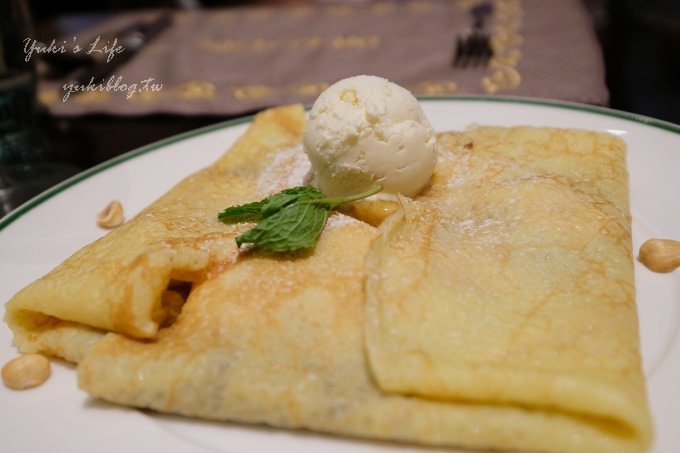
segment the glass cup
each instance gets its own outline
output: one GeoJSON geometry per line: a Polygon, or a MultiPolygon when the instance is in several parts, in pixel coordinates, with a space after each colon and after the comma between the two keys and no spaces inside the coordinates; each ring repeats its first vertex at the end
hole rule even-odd
{"type": "Polygon", "coordinates": [[[38,123],[37,99],[37,83],[35,55],[29,56],[25,51],[25,46],[35,39],[28,5],[25,0],[0,0],[0,218],[25,201],[76,172],[74,168],[67,165],[49,161],[51,157],[46,138],[38,123]]]}
{"type": "Polygon", "coordinates": [[[0,164],[12,164],[39,161],[45,158],[46,149],[42,134],[33,134],[36,130],[36,89],[37,85],[35,60],[27,57],[24,52],[24,40],[33,38],[33,33],[28,8],[24,0],[0,0],[0,164]]]}

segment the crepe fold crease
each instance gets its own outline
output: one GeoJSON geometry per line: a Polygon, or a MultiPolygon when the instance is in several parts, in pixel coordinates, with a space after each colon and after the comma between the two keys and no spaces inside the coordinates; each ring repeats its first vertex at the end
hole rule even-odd
{"type": "Polygon", "coordinates": [[[306,429],[346,436],[452,447],[550,452],[643,452],[651,443],[651,424],[641,366],[633,277],[627,171],[623,141],[607,134],[567,129],[482,127],[439,135],[439,158],[431,186],[417,199],[400,199],[398,210],[377,228],[336,211],[312,251],[280,255],[236,249],[233,238],[250,225],[224,225],[215,216],[225,206],[254,201],[269,194],[262,186],[262,175],[295,173],[270,171],[280,153],[298,153],[306,116],[299,105],[270,109],[257,115],[246,133],[214,164],[187,178],[120,228],[89,245],[19,293],[7,305],[6,317],[21,351],[40,351],[78,362],[78,383],[90,395],[120,404],[209,419],[306,429]]]}

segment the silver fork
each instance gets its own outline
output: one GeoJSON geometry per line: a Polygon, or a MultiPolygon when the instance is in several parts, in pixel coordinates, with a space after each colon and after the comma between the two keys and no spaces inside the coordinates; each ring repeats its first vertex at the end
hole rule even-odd
{"type": "Polygon", "coordinates": [[[472,8],[470,12],[473,18],[473,25],[471,31],[464,35],[457,36],[453,62],[453,66],[462,68],[474,66],[486,66],[493,55],[493,50],[490,35],[484,28],[486,18],[493,13],[493,5],[489,2],[483,2],[472,8]]]}

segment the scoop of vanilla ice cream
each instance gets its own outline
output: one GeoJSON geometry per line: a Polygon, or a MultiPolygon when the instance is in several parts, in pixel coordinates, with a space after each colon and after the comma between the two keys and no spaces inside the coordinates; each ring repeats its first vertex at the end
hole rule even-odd
{"type": "Polygon", "coordinates": [[[417,100],[408,90],[381,77],[362,75],[341,80],[328,88],[319,96],[312,107],[304,134],[304,149],[311,162],[315,183],[326,196],[341,196],[359,193],[381,184],[384,192],[414,196],[426,185],[432,176],[437,156],[435,133],[417,100]]]}

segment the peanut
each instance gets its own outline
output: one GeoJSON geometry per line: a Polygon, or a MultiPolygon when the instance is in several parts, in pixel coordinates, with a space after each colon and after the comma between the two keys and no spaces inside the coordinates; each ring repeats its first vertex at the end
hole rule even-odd
{"type": "Polygon", "coordinates": [[[100,227],[107,228],[114,228],[122,224],[124,220],[124,216],[122,204],[117,200],[113,200],[101,211],[97,214],[96,219],[97,223],[100,227]]]}
{"type": "Polygon", "coordinates": [[[50,361],[45,356],[38,354],[25,354],[11,360],[4,365],[1,372],[3,381],[6,386],[12,389],[19,390],[35,387],[45,382],[51,373],[50,361]]]}
{"type": "Polygon", "coordinates": [[[680,266],[680,241],[665,239],[651,239],[643,243],[639,251],[639,260],[647,267],[651,270],[657,272],[670,272],[680,266]]]}

